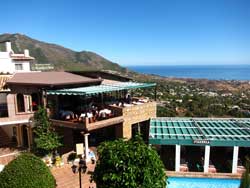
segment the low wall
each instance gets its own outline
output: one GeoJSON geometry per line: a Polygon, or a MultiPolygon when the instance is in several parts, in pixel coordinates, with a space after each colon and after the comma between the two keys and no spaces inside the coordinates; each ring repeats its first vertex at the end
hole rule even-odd
{"type": "Polygon", "coordinates": [[[122,110],[123,117],[124,121],[123,126],[123,137],[129,139],[131,138],[132,134],[132,124],[133,124],[149,120],[151,118],[156,117],[156,102],[149,102],[144,104],[129,106],[131,107],[124,107],[122,110]]]}

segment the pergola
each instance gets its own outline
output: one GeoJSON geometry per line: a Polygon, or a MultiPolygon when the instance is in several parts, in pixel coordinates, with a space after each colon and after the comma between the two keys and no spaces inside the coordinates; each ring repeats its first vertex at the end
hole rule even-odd
{"type": "Polygon", "coordinates": [[[134,89],[150,87],[156,86],[156,84],[154,83],[147,83],[129,82],[116,82],[118,83],[108,84],[104,84],[92,86],[82,87],[65,89],[53,90],[49,90],[48,89],[47,94],[52,95],[89,95],[103,93],[115,91],[119,91],[123,90],[134,89]]]}
{"type": "Polygon", "coordinates": [[[210,146],[233,147],[233,158],[232,173],[237,173],[237,165],[238,159],[239,147],[250,147],[250,119],[243,119],[209,118],[152,118],[150,122],[149,143],[156,145],[175,145],[176,149],[175,160],[175,170],[180,172],[180,157],[181,145],[186,146],[205,146],[204,167],[204,172],[208,172],[209,165],[210,151],[210,146]]]}

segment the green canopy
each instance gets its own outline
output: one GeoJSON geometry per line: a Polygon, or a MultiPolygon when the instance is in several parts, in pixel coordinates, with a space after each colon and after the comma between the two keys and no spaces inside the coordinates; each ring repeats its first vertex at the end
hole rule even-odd
{"type": "Polygon", "coordinates": [[[55,90],[48,90],[47,93],[49,95],[87,95],[103,93],[115,91],[125,90],[132,89],[142,88],[156,86],[156,83],[146,83],[128,82],[118,82],[114,84],[104,84],[93,86],[82,87],[65,89],[55,90]]]}
{"type": "Polygon", "coordinates": [[[173,145],[177,144],[182,145],[200,145],[223,146],[235,146],[250,147],[250,119],[235,119],[197,118],[152,118],[150,121],[149,144],[166,145],[173,145]]]}

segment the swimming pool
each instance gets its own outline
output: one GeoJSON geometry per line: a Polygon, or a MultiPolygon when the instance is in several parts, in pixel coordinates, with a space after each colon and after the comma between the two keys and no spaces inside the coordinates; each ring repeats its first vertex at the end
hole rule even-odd
{"type": "Polygon", "coordinates": [[[169,177],[168,180],[169,184],[168,184],[167,188],[239,188],[240,182],[240,180],[234,179],[221,179],[203,178],[191,178],[173,177],[169,177]]]}

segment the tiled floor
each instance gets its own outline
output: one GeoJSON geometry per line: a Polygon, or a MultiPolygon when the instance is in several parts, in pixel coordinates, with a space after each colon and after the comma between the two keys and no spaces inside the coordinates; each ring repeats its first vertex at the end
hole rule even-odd
{"type": "MultiPolygon", "coordinates": [[[[67,164],[63,165],[65,166],[59,167],[53,167],[51,170],[51,171],[55,178],[57,183],[57,188],[79,188],[79,173],[74,174],[72,171],[71,166],[73,165],[67,164]]],[[[90,176],[93,171],[94,171],[95,165],[94,165],[90,163],[87,164],[88,168],[86,174],[82,174],[82,188],[96,188],[95,183],[90,183],[90,176]]]]}

